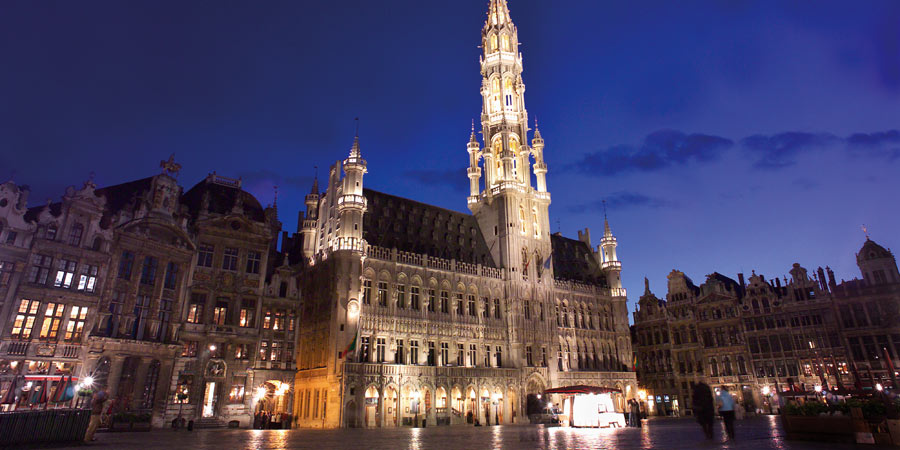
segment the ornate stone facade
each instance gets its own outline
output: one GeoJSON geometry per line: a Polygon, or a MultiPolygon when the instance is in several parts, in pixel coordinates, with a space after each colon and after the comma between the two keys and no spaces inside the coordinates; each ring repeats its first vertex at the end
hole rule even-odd
{"type": "Polygon", "coordinates": [[[647,390],[649,407],[655,414],[680,414],[689,410],[691,386],[700,380],[714,387],[727,386],[748,409],[778,409],[778,394],[787,390],[813,392],[814,388],[873,389],[879,384],[886,387],[894,382],[889,369],[900,362],[896,352],[900,349],[900,278],[893,254],[868,239],[856,257],[863,279],[837,282],[830,268],[820,268],[812,276],[798,264],[792,265],[789,278],[770,280],[754,272],[746,282],[740,273],[737,282],[714,272],[699,288],[682,272],[674,271],[669,275],[668,293],[665,301],[658,299],[647,288],[634,314],[633,339],[641,386],[647,390]]]}
{"type": "Polygon", "coordinates": [[[527,399],[551,387],[584,384],[618,388],[620,407],[634,394],[635,375],[627,366],[631,355],[625,293],[619,278],[621,265],[615,252],[617,243],[607,223],[601,245],[594,249],[587,229],[575,241],[551,233],[543,138],[536,129],[528,146],[528,117],[524,105],[524,84],[516,30],[504,0],[492,0],[483,31],[481,65],[483,107],[481,121],[484,149],[473,131],[467,144],[470,216],[363,188],[363,176],[369,170],[357,138],[347,158],[330,169],[326,192],[307,195],[307,212],[298,231],[309,266],[302,275],[303,326],[298,345],[295,414],[299,427],[401,426],[424,422],[430,424],[515,422],[525,420],[527,399]]]}

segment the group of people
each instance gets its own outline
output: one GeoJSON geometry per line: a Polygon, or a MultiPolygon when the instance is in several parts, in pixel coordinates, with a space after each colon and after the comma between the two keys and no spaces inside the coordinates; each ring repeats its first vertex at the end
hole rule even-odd
{"type": "Polygon", "coordinates": [[[290,428],[290,425],[292,418],[290,414],[282,413],[274,413],[266,411],[259,411],[254,415],[253,429],[275,429],[290,428]]]}
{"type": "Polygon", "coordinates": [[[693,412],[707,439],[713,439],[713,426],[717,408],[719,414],[722,418],[724,423],[727,435],[729,440],[735,440],[735,435],[734,424],[736,416],[736,401],[725,386],[721,387],[715,398],[709,385],[699,382],[694,385],[692,398],[693,412]]]}
{"type": "Polygon", "coordinates": [[[632,427],[642,427],[642,419],[646,416],[641,406],[641,402],[640,402],[635,399],[630,399],[628,402],[628,407],[625,413],[626,417],[627,426],[632,427]]]}

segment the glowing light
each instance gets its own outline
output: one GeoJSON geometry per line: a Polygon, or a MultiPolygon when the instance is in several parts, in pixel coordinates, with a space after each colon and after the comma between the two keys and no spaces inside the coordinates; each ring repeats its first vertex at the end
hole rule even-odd
{"type": "Polygon", "coordinates": [[[84,378],[83,383],[84,386],[88,387],[92,386],[94,382],[94,378],[92,376],[88,376],[84,378]]]}
{"type": "Polygon", "coordinates": [[[647,396],[647,391],[642,389],[638,391],[638,397],[642,400],[646,400],[647,396]]]}
{"type": "Polygon", "coordinates": [[[351,319],[356,317],[359,313],[359,303],[355,300],[351,300],[348,304],[348,314],[351,319]]]}
{"type": "Polygon", "coordinates": [[[763,386],[761,390],[762,395],[767,396],[769,395],[771,391],[769,387],[770,386],[763,386]]]}
{"type": "Polygon", "coordinates": [[[821,385],[816,385],[814,388],[814,389],[817,393],[821,393],[823,389],[821,385]]]}
{"type": "Polygon", "coordinates": [[[536,398],[540,400],[542,398],[541,394],[537,394],[536,397],[536,398]]]}
{"type": "Polygon", "coordinates": [[[210,346],[209,344],[209,351],[212,352],[216,351],[217,348],[215,344],[211,344],[210,346]]]}
{"type": "Polygon", "coordinates": [[[879,391],[883,391],[883,385],[881,383],[877,383],[876,385],[876,389],[879,391]]]}

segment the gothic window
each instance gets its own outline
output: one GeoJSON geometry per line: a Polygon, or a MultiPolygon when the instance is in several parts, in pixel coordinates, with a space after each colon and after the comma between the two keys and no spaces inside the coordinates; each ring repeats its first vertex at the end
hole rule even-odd
{"type": "Polygon", "coordinates": [[[509,35],[505,34],[504,33],[501,37],[501,50],[505,52],[509,52],[511,50],[510,39],[509,35]]]}
{"type": "MultiPolygon", "coordinates": [[[[535,239],[539,239],[541,234],[538,218],[538,213],[536,207],[532,207],[532,215],[533,231],[535,239]]],[[[535,261],[538,263],[542,264],[542,261],[535,261]]]]}
{"type": "Polygon", "coordinates": [[[519,209],[519,210],[520,233],[524,235],[526,232],[526,220],[524,206],[523,208],[520,204],[519,209]]]}
{"type": "Polygon", "coordinates": [[[514,93],[513,82],[511,78],[504,79],[504,101],[506,109],[510,111],[514,109],[513,99],[514,93]]]}
{"type": "Polygon", "coordinates": [[[490,112],[497,112],[501,111],[500,101],[501,91],[501,83],[499,78],[494,78],[491,82],[491,95],[490,112]]]}
{"type": "Polygon", "coordinates": [[[498,39],[497,35],[493,34],[492,34],[489,39],[489,44],[488,51],[490,52],[495,51],[498,47],[498,39]]]}

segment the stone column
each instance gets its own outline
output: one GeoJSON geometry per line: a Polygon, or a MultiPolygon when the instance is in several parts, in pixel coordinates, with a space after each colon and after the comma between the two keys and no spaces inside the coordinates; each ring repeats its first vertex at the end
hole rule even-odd
{"type": "Polygon", "coordinates": [[[116,398],[119,383],[125,357],[125,355],[120,354],[116,354],[110,356],[110,368],[107,385],[107,390],[110,399],[116,398]]]}
{"type": "Polygon", "coordinates": [[[152,358],[142,357],[135,374],[135,378],[134,391],[132,397],[132,408],[141,408],[144,400],[144,392],[146,388],[147,375],[152,358]]]}

